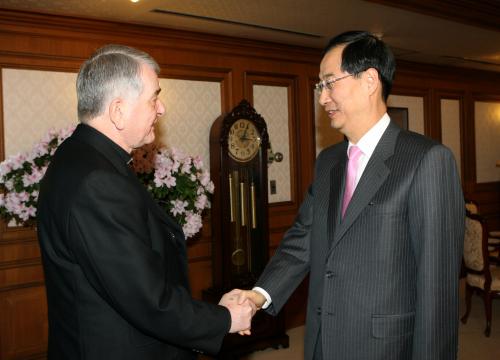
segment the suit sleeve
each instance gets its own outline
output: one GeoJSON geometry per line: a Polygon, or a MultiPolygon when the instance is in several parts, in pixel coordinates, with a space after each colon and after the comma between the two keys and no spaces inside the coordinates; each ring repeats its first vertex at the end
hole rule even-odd
{"type": "Polygon", "coordinates": [[[274,315],[279,312],[293,292],[301,282],[309,271],[311,231],[311,227],[313,219],[313,200],[312,187],[310,187],[305,199],[301,205],[297,216],[292,226],[286,233],[274,255],[264,270],[256,285],[266,290],[270,296],[272,301],[271,305],[265,310],[274,315]]]}
{"type": "Polygon", "coordinates": [[[409,197],[409,217],[411,238],[417,265],[417,290],[416,313],[413,343],[413,360],[422,359],[449,360],[456,359],[458,335],[459,274],[463,248],[464,224],[464,201],[455,161],[450,151],[442,145],[435,145],[424,156],[414,177],[409,197]]]}
{"type": "MultiPolygon", "coordinates": [[[[117,312],[134,326],[149,335],[180,347],[200,349],[212,353],[216,353],[230,327],[231,321],[229,312],[224,307],[194,300],[185,284],[180,281],[174,281],[180,277],[168,276],[167,271],[173,271],[161,256],[152,250],[148,224],[148,206],[136,184],[125,177],[113,173],[95,172],[84,181],[73,202],[68,223],[68,229],[75,257],[92,286],[117,312]]],[[[178,271],[185,272],[185,268],[178,271]]]]}

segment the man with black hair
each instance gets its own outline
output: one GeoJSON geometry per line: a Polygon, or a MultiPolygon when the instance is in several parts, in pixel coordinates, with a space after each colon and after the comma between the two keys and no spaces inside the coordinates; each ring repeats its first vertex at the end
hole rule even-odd
{"type": "Polygon", "coordinates": [[[285,235],[276,253],[267,266],[253,290],[241,293],[240,301],[249,298],[271,314],[277,314],[306,275],[310,274],[305,343],[305,359],[380,360],[400,359],[441,360],[456,359],[458,336],[458,289],[464,229],[464,201],[454,157],[446,147],[426,137],[400,128],[388,116],[386,102],[390,92],[395,68],[395,60],[389,48],[379,39],[367,32],[353,31],[335,36],[326,47],[320,67],[320,81],[316,86],[320,103],[327,113],[333,127],[345,135],[347,140],[329,147],[320,153],[316,161],[315,176],[292,226],[285,235]]]}

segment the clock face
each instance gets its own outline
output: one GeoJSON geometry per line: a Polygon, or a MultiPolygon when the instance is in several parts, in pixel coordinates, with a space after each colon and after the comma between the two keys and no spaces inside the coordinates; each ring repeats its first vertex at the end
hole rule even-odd
{"type": "Polygon", "coordinates": [[[233,123],[230,129],[228,139],[228,148],[230,156],[235,160],[241,162],[246,162],[251,160],[259,151],[261,140],[259,131],[251,121],[244,119],[239,119],[233,123]]]}

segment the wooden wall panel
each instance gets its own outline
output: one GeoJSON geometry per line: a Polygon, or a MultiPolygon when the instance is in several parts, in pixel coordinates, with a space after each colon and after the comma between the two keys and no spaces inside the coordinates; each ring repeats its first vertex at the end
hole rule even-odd
{"type": "MultiPolygon", "coordinates": [[[[294,88],[290,102],[293,118],[291,122],[294,182],[292,203],[273,205],[270,210],[270,253],[274,252],[286,230],[292,222],[313,175],[315,151],[314,95],[311,87],[316,81],[320,59],[321,50],[266,43],[249,40],[106,22],[0,10],[0,68],[18,68],[77,72],[81,62],[97,48],[107,43],[122,43],[140,48],[152,54],[160,62],[162,76],[183,79],[207,79],[220,81],[222,108],[226,112],[239,103],[249,90],[249,73],[259,82],[262,76],[284,80],[294,88]]],[[[34,231],[28,228],[7,229],[0,223],[0,358],[4,360],[42,358],[47,340],[46,309],[43,276],[34,231]]],[[[441,128],[439,106],[443,94],[458,94],[463,104],[461,123],[462,171],[466,196],[477,201],[482,211],[487,213],[493,227],[500,229],[500,183],[476,185],[474,171],[474,140],[469,131],[474,128],[473,103],[479,94],[496,98],[500,97],[500,73],[493,73],[399,62],[394,89],[397,95],[416,95],[425,97],[425,133],[439,141],[441,137],[441,128]]],[[[207,215],[201,235],[188,242],[190,277],[194,296],[200,298],[202,289],[211,286],[211,244],[210,220],[207,215]]],[[[285,310],[288,328],[304,322],[307,285],[306,280],[290,300],[285,310]]],[[[0,159],[4,158],[2,116],[0,113],[0,159]]],[[[0,95],[0,112],[2,99],[0,95]]]]}
{"type": "Polygon", "coordinates": [[[37,240],[32,240],[24,242],[16,243],[0,243],[0,264],[12,264],[16,262],[20,262],[31,261],[36,260],[40,258],[40,251],[37,240]]]}
{"type": "Polygon", "coordinates": [[[487,100],[500,101],[500,89],[497,85],[500,81],[500,73],[495,73],[475,70],[461,69],[404,62],[398,62],[398,68],[394,85],[394,92],[401,95],[425,94],[425,130],[427,135],[439,141],[441,137],[440,100],[444,98],[459,99],[461,103],[460,113],[461,155],[462,182],[465,197],[477,202],[481,212],[486,218],[491,229],[500,229],[500,182],[481,184],[476,183],[475,142],[475,133],[474,102],[487,100]]]}
{"type": "Polygon", "coordinates": [[[28,359],[44,358],[46,350],[48,335],[47,308],[45,290],[43,286],[34,286],[36,287],[22,288],[6,291],[0,291],[0,307],[2,315],[0,318],[0,358],[5,360],[12,359],[28,359]]]}

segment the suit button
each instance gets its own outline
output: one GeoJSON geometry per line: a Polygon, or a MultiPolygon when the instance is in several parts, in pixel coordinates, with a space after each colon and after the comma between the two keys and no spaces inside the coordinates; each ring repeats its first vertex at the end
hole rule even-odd
{"type": "Polygon", "coordinates": [[[331,271],[327,271],[325,275],[326,275],[327,278],[331,278],[335,276],[335,273],[331,271]]]}
{"type": "Polygon", "coordinates": [[[321,307],[319,307],[315,310],[317,311],[317,315],[320,316],[321,314],[321,307]]]}

